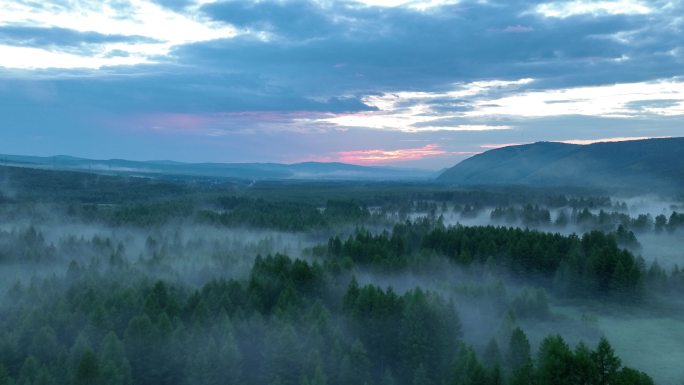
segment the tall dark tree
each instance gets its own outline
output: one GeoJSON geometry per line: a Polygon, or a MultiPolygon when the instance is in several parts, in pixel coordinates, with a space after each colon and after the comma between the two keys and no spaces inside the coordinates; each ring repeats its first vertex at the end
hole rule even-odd
{"type": "Polygon", "coordinates": [[[41,366],[39,362],[36,358],[32,356],[28,356],[21,367],[17,381],[17,385],[32,385],[35,381],[39,370],[41,366]]]}
{"type": "Polygon", "coordinates": [[[74,376],[74,385],[99,385],[101,378],[100,365],[96,354],[89,350],[82,355],[82,356],[74,376]]]}
{"type": "Polygon", "coordinates": [[[597,385],[608,385],[613,384],[621,366],[621,360],[616,356],[612,347],[605,337],[602,337],[599,342],[597,347],[592,356],[597,372],[597,385]]]}
{"type": "Polygon", "coordinates": [[[572,385],[573,363],[573,354],[568,346],[561,336],[557,335],[553,335],[545,338],[542,342],[539,349],[537,362],[538,366],[537,376],[540,385],[572,385]]]}
{"type": "Polygon", "coordinates": [[[452,385],[476,385],[485,384],[487,380],[487,376],[484,368],[477,358],[476,354],[472,348],[463,344],[459,351],[456,361],[454,371],[452,377],[452,385]]]}
{"type": "Polygon", "coordinates": [[[0,385],[12,385],[14,382],[12,378],[9,375],[4,365],[0,364],[0,385]]]}
{"type": "Polygon", "coordinates": [[[507,361],[509,367],[513,370],[515,370],[527,364],[531,359],[531,349],[530,344],[522,328],[516,327],[513,331],[511,335],[508,348],[507,361]]]}
{"type": "Polygon", "coordinates": [[[124,346],[115,333],[111,332],[104,339],[100,356],[102,379],[102,385],[130,385],[132,382],[132,377],[131,366],[126,355],[124,346]]]}
{"type": "Polygon", "coordinates": [[[593,352],[583,343],[579,343],[575,349],[574,354],[573,382],[577,384],[594,384],[596,380],[598,372],[592,356],[593,352]]]}

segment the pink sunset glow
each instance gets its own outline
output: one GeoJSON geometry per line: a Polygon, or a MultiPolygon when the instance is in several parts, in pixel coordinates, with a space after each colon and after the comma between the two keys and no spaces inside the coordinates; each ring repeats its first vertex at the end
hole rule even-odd
{"type": "Polygon", "coordinates": [[[239,111],[235,112],[170,113],[166,112],[137,114],[127,116],[116,116],[105,119],[105,123],[113,126],[131,129],[151,130],[159,134],[176,134],[180,133],[204,136],[222,136],[231,133],[251,133],[262,132],[266,133],[281,132],[318,133],[325,131],[319,126],[308,126],[301,122],[314,117],[320,117],[322,113],[307,111],[239,111]]]}
{"type": "Polygon", "coordinates": [[[380,163],[397,162],[422,159],[430,157],[448,155],[474,155],[480,152],[451,152],[441,149],[439,145],[435,144],[429,144],[419,148],[398,149],[394,150],[377,149],[363,150],[345,151],[337,152],[336,157],[339,161],[343,162],[361,164],[373,164],[380,163]]]}
{"type": "Polygon", "coordinates": [[[501,144],[483,144],[479,146],[480,148],[487,149],[497,149],[512,146],[516,146],[524,144],[529,144],[527,143],[503,143],[501,144]]]}
{"type": "Polygon", "coordinates": [[[199,115],[178,113],[167,113],[165,114],[152,114],[145,117],[141,120],[153,126],[151,127],[172,127],[178,129],[196,129],[201,127],[205,124],[206,120],[205,118],[199,115]]]}
{"type": "Polygon", "coordinates": [[[654,137],[643,136],[639,137],[617,137],[597,139],[577,139],[557,141],[561,143],[583,145],[587,145],[596,143],[611,142],[616,142],[629,141],[650,139],[654,139],[671,138],[671,136],[660,136],[654,137]]]}

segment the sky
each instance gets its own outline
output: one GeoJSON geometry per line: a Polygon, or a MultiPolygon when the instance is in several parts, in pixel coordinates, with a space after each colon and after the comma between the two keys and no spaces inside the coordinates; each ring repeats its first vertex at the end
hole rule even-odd
{"type": "Polygon", "coordinates": [[[47,156],[61,154],[99,159],[168,160],[191,162],[279,162],[328,161],[429,169],[443,169],[475,154],[502,146],[540,141],[560,141],[583,144],[599,141],[684,135],[684,1],[595,0],[530,1],[526,0],[349,0],[345,1],[261,0],[2,0],[0,19],[0,153],[47,156]]]}

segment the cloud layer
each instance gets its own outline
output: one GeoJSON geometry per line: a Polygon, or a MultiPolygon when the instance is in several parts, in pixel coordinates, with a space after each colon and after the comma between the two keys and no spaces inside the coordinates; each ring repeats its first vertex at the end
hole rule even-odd
{"type": "Polygon", "coordinates": [[[415,166],[436,168],[450,165],[473,153],[509,143],[525,143],[540,140],[592,140],[615,137],[679,136],[684,118],[684,1],[613,1],[443,0],[290,1],[130,0],[36,2],[27,0],[9,0],[0,13],[0,109],[4,122],[0,129],[9,139],[0,145],[0,151],[46,155],[58,153],[98,157],[165,158],[199,161],[291,161],[311,159],[345,159],[356,163],[406,161],[415,166]],[[422,142],[424,147],[407,147],[406,142],[422,142]]]}

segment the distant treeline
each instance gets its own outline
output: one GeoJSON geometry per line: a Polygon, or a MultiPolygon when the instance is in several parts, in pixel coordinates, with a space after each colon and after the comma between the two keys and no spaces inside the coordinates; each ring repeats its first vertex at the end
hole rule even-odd
{"type": "Polygon", "coordinates": [[[395,226],[393,231],[375,235],[363,230],[343,241],[338,237],[331,238],[325,251],[317,248],[316,253],[324,252],[332,258],[333,263],[344,263],[346,257],[356,264],[386,269],[398,269],[420,264],[432,256],[443,256],[461,266],[469,266],[473,264],[488,265],[505,268],[509,272],[529,278],[538,278],[564,295],[592,296],[601,295],[634,299],[642,296],[645,268],[643,260],[618,247],[616,236],[594,231],[579,237],[574,235],[566,236],[525,229],[487,226],[481,227],[466,227],[462,226],[444,227],[424,220],[416,223],[409,222],[395,226]]]}
{"type": "Polygon", "coordinates": [[[684,213],[673,212],[668,216],[659,213],[655,218],[649,214],[640,214],[636,217],[632,217],[624,212],[600,210],[595,214],[585,207],[580,209],[574,208],[569,212],[562,208],[552,222],[550,209],[534,205],[517,206],[497,207],[490,213],[490,219],[496,223],[517,224],[532,227],[538,227],[554,225],[561,228],[570,225],[574,225],[581,229],[608,231],[613,231],[621,226],[626,230],[641,232],[651,231],[662,232],[673,232],[684,228],[684,213]]]}
{"type": "Polygon", "coordinates": [[[147,176],[117,176],[114,172],[107,174],[7,166],[0,165],[0,202],[63,202],[109,204],[151,203],[161,200],[185,200],[192,199],[202,202],[211,202],[217,197],[226,196],[261,199],[271,202],[292,202],[323,206],[330,200],[355,200],[365,206],[381,207],[387,211],[397,211],[410,208],[416,202],[435,202],[439,204],[482,206],[504,206],[536,204],[552,208],[566,207],[595,209],[612,207],[613,202],[608,196],[580,190],[570,194],[561,189],[493,188],[489,187],[455,188],[438,184],[398,182],[376,182],[258,181],[222,178],[185,177],[172,177],[161,174],[154,178],[147,176]]]}
{"type": "Polygon", "coordinates": [[[0,202],[20,203],[25,202],[58,202],[62,203],[69,202],[106,204],[156,201],[160,199],[171,199],[180,195],[189,195],[198,189],[191,184],[174,182],[156,179],[137,177],[122,177],[81,172],[61,171],[23,167],[16,167],[0,166],[0,202]]]}
{"type": "Polygon", "coordinates": [[[330,200],[322,207],[300,202],[273,202],[260,199],[230,196],[204,202],[192,200],[177,200],[164,202],[115,205],[71,205],[67,211],[68,215],[87,221],[99,222],[107,225],[152,227],[164,225],[172,221],[177,221],[233,227],[241,227],[290,231],[300,231],[326,228],[332,225],[347,223],[368,223],[373,219],[369,210],[357,201],[351,200],[330,200]]]}

